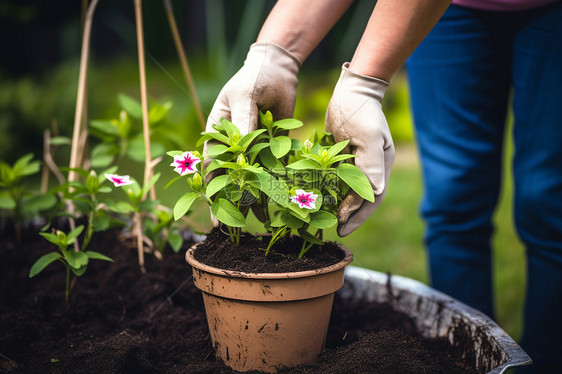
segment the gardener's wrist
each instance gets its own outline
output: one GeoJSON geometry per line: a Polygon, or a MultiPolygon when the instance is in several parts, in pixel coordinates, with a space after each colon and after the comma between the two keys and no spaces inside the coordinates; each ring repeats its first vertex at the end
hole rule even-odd
{"type": "Polygon", "coordinates": [[[302,61],[300,58],[284,47],[275,43],[269,42],[265,42],[257,41],[250,46],[250,50],[247,56],[250,56],[254,53],[261,54],[270,53],[269,59],[272,60],[281,65],[287,64],[291,65],[291,68],[296,70],[298,73],[298,71],[302,65],[302,61]]]}

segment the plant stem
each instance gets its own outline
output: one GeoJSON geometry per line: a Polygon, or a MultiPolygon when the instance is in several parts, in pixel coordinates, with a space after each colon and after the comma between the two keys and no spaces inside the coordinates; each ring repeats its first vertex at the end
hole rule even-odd
{"type": "Polygon", "coordinates": [[[274,231],[272,237],[266,249],[266,256],[268,255],[269,251],[275,242],[276,242],[286,234],[288,230],[287,226],[284,226],[275,230],[274,231]]]}
{"type": "Polygon", "coordinates": [[[68,304],[70,292],[70,268],[68,264],[65,264],[66,268],[66,281],[65,298],[65,302],[67,302],[68,304]]]}
{"type": "MultiPolygon", "coordinates": [[[[307,253],[314,244],[306,241],[305,239],[302,246],[298,258],[300,259],[307,253]]],[[[323,231],[322,229],[318,229],[317,233],[315,235],[318,239],[323,240],[323,231]]]]}
{"type": "Polygon", "coordinates": [[[140,212],[135,212],[133,219],[134,226],[133,230],[136,234],[138,257],[139,266],[142,273],[146,273],[146,270],[144,266],[144,248],[143,243],[142,222],[142,216],[140,212]]]}
{"type": "Polygon", "coordinates": [[[231,226],[226,226],[229,233],[229,234],[231,241],[232,242],[237,244],[239,243],[236,243],[236,241],[235,236],[233,232],[233,228],[229,227],[231,226]]]}

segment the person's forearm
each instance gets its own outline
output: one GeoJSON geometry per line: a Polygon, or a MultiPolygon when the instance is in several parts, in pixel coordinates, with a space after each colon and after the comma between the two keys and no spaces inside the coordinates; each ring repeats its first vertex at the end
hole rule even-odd
{"type": "Polygon", "coordinates": [[[349,68],[356,73],[379,78],[389,81],[394,74],[402,65],[408,57],[434,26],[450,4],[452,0],[378,0],[364,33],[354,55],[349,68]]]}
{"type": "Polygon", "coordinates": [[[257,38],[257,42],[268,42],[277,44],[291,52],[303,62],[341,17],[353,0],[279,0],[268,16],[257,38]]]}

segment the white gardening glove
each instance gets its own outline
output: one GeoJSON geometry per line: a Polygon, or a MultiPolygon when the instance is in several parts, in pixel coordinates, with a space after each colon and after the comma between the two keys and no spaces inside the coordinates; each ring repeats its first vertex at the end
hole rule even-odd
{"type": "MultiPolygon", "coordinates": [[[[220,92],[207,120],[206,131],[215,131],[211,126],[218,123],[221,117],[229,120],[238,127],[242,136],[258,128],[260,110],[264,112],[271,111],[274,120],[289,118],[293,116],[296,98],[297,74],[302,63],[298,58],[285,49],[273,43],[252,43],[243,66],[226,84],[220,92]]],[[[218,226],[219,222],[211,212],[211,217],[214,227],[218,226]]],[[[258,218],[264,220],[259,211],[252,209],[258,218]]],[[[204,148],[204,156],[210,144],[206,142],[204,148]]],[[[208,179],[207,183],[217,174],[212,172],[208,179]]],[[[212,160],[205,159],[206,166],[212,160]]]]}
{"type": "Polygon", "coordinates": [[[207,121],[206,131],[214,131],[211,126],[217,123],[221,117],[228,119],[239,128],[242,136],[258,128],[260,110],[264,112],[270,110],[275,120],[293,117],[294,108],[296,99],[297,75],[302,62],[287,50],[275,44],[269,43],[253,43],[250,48],[243,66],[226,84],[218,95],[207,121]]]}
{"type": "Polygon", "coordinates": [[[346,236],[363,224],[383,201],[395,155],[395,149],[385,116],[382,111],[381,102],[390,83],[383,80],[354,73],[348,69],[349,63],[342,66],[342,71],[327,109],[326,118],[326,130],[332,133],[337,141],[350,140],[349,145],[350,151],[357,156],[353,159],[356,166],[364,172],[372,186],[375,196],[375,202],[371,203],[365,200],[351,190],[338,207],[338,236],[346,236]]]}

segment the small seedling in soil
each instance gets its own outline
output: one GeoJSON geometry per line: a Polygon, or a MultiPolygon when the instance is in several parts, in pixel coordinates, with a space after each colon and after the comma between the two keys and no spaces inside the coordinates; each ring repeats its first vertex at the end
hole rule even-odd
{"type": "Polygon", "coordinates": [[[58,260],[65,266],[66,272],[66,276],[65,301],[68,302],[71,291],[70,273],[72,272],[77,277],[82,276],[86,271],[90,259],[95,259],[113,262],[112,259],[100,253],[93,251],[80,251],[76,252],[72,249],[68,249],[68,246],[76,241],[79,236],[82,232],[85,226],[81,225],[76,228],[67,234],[59,230],[55,230],[54,233],[40,233],[40,235],[58,247],[58,251],[51,252],[40,257],[32,266],[29,273],[30,278],[34,277],[52,263],[58,260]]]}

